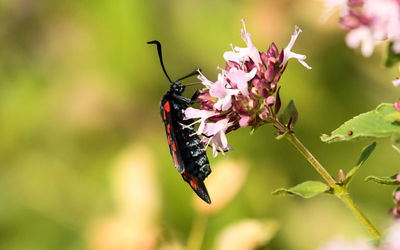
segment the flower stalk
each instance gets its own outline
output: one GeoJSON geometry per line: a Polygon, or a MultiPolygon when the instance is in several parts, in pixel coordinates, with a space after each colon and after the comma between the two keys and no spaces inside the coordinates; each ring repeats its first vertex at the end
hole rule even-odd
{"type": "Polygon", "coordinates": [[[335,180],[329,173],[318,161],[311,153],[301,142],[295,135],[293,131],[291,131],[277,120],[274,123],[275,127],[282,133],[285,134],[285,138],[306,158],[311,165],[321,176],[330,186],[333,194],[345,203],[346,206],[357,216],[374,238],[380,238],[380,234],[375,227],[362,212],[359,208],[354,202],[347,191],[347,187],[343,185],[338,184],[335,180]]]}

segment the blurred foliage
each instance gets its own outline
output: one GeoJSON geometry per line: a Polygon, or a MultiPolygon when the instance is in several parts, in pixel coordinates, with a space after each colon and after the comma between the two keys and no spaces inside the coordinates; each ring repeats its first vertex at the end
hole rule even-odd
{"type": "MultiPolygon", "coordinates": [[[[363,58],[344,44],[344,32],[339,29],[335,19],[323,24],[317,21],[324,8],[319,0],[195,1],[174,0],[170,1],[86,0],[80,1],[6,0],[0,3],[0,249],[126,249],[138,243],[141,249],[149,248],[177,249],[186,244],[196,212],[192,205],[193,193],[174,168],[168,151],[163,125],[159,116],[159,100],[169,86],[161,70],[154,47],[146,45],[147,41],[157,39],[163,43],[165,65],[172,78],[179,78],[199,66],[211,80],[216,80],[216,66],[223,63],[222,53],[230,48],[229,43],[241,45],[239,19],[245,18],[248,31],[257,47],[264,51],[273,40],[281,48],[286,47],[296,23],[304,30],[293,51],[308,55],[307,62],[314,68],[310,71],[291,61],[281,81],[281,96],[284,106],[293,98],[300,114],[295,133],[334,176],[340,168],[349,168],[356,163],[360,151],[368,142],[327,145],[319,141],[320,134],[329,132],[353,116],[372,109],[382,102],[394,102],[400,96],[397,88],[395,92],[391,83],[397,70],[382,68],[379,48],[372,58],[363,58]],[[125,170],[121,165],[126,164],[137,170],[125,170]],[[138,218],[149,219],[139,225],[138,218]]],[[[273,190],[319,177],[286,141],[274,141],[274,127],[259,128],[251,137],[248,130],[228,134],[228,140],[235,150],[229,153],[230,159],[247,162],[248,173],[241,188],[231,202],[218,213],[209,217],[203,244],[205,250],[214,246],[219,232],[227,226],[247,218],[258,220],[273,219],[282,226],[268,245],[268,249],[313,249],[336,234],[358,237],[366,232],[339,201],[323,196],[308,200],[270,196],[273,190]]],[[[351,191],[355,200],[375,224],[382,230],[390,221],[387,211],[392,205],[390,187],[376,187],[362,181],[368,175],[386,176],[398,170],[399,154],[391,148],[389,140],[379,141],[376,150],[354,181],[351,191]]],[[[223,158],[210,159],[213,169],[223,158]]],[[[190,87],[186,93],[189,97],[196,87],[190,87]]]]}

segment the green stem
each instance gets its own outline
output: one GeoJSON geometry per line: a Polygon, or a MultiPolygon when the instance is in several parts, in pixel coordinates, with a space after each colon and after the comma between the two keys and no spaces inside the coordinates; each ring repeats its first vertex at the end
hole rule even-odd
{"type": "Polygon", "coordinates": [[[359,218],[371,233],[375,238],[380,238],[380,234],[371,222],[366,217],[361,211],[351,198],[349,194],[347,192],[340,195],[335,195],[340,198],[351,211],[359,218]]]}
{"type": "Polygon", "coordinates": [[[206,228],[207,220],[207,216],[203,214],[199,213],[195,215],[195,216],[190,233],[188,238],[187,245],[187,250],[200,250],[201,248],[206,228]]]}
{"type": "Polygon", "coordinates": [[[347,187],[337,184],[335,180],[321,164],[317,160],[309,151],[299,140],[292,131],[291,131],[277,120],[273,123],[282,133],[286,133],[285,138],[289,140],[295,147],[309,162],[314,168],[327,182],[332,189],[335,196],[342,200],[349,209],[356,215],[375,238],[379,238],[380,234],[373,225],[361,211],[354,202],[351,198],[347,192],[347,187]]]}

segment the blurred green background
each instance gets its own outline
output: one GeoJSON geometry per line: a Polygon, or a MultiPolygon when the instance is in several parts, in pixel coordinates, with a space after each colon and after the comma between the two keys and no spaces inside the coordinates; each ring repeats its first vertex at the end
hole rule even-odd
{"type": "MultiPolygon", "coordinates": [[[[307,55],[307,63],[314,68],[310,71],[291,60],[281,82],[281,94],[284,105],[294,98],[300,114],[296,129],[297,135],[334,176],[340,168],[347,170],[354,165],[367,141],[326,145],[319,140],[320,134],[329,132],[351,117],[374,108],[381,102],[395,102],[400,92],[390,83],[398,73],[395,68],[387,69],[382,66],[384,45],[377,48],[372,58],[363,58],[358,52],[347,48],[344,42],[345,32],[338,27],[336,15],[325,23],[318,22],[324,8],[321,0],[188,1],[182,0],[163,1],[113,0],[54,1],[4,0],[0,4],[0,249],[178,249],[186,244],[196,212],[193,208],[193,193],[173,167],[159,113],[159,101],[169,85],[161,70],[155,48],[145,42],[156,39],[162,42],[166,67],[173,80],[199,67],[209,79],[216,80],[218,65],[224,66],[222,53],[230,49],[229,44],[244,46],[240,37],[241,19],[245,17],[247,29],[258,49],[266,50],[272,41],[284,49],[297,23],[303,30],[294,48],[295,52],[307,55]],[[137,235],[142,240],[139,245],[133,240],[137,235]]],[[[249,169],[244,184],[231,202],[219,212],[209,217],[203,243],[204,250],[213,248],[219,231],[228,225],[246,218],[275,220],[279,225],[277,233],[264,249],[314,249],[334,236],[345,235],[350,238],[367,237],[368,233],[338,199],[322,195],[310,200],[270,196],[276,188],[291,186],[308,179],[319,180],[319,176],[287,141],[275,141],[273,127],[264,126],[251,136],[246,128],[227,135],[229,142],[235,149],[228,156],[235,161],[245,161],[249,169]]],[[[366,175],[392,175],[399,169],[399,154],[391,148],[390,140],[382,140],[355,180],[350,190],[354,199],[381,231],[391,222],[388,210],[392,207],[391,188],[363,182],[366,175]]],[[[225,160],[221,155],[214,159],[209,152],[212,167],[225,160]]],[[[189,97],[196,87],[189,87],[186,93],[189,97]]]]}

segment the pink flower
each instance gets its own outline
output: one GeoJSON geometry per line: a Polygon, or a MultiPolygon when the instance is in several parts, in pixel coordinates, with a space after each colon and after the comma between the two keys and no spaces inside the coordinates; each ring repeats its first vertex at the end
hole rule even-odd
{"type": "Polygon", "coordinates": [[[400,85],[400,78],[398,78],[392,81],[392,82],[395,87],[396,87],[400,85]]]}
{"type": "Polygon", "coordinates": [[[354,49],[360,46],[361,46],[361,52],[363,56],[368,57],[372,55],[374,48],[376,42],[371,31],[368,27],[362,26],[349,32],[346,37],[346,42],[349,47],[354,49]]]}
{"type": "Polygon", "coordinates": [[[239,91],[239,90],[235,89],[227,88],[227,86],[230,86],[226,80],[222,72],[218,76],[218,80],[210,87],[209,88],[209,92],[212,97],[218,98],[218,101],[214,104],[214,108],[218,110],[226,111],[227,110],[232,106],[232,96],[238,95],[239,91]]]}
{"type": "Polygon", "coordinates": [[[240,64],[250,59],[257,65],[262,64],[258,49],[254,46],[251,39],[251,34],[247,33],[244,21],[242,18],[241,22],[243,23],[243,27],[241,35],[242,39],[246,42],[247,48],[234,47],[231,51],[225,52],[223,56],[226,61],[232,61],[240,64]]]}
{"type": "Polygon", "coordinates": [[[257,72],[257,68],[253,68],[249,73],[244,72],[246,71],[235,69],[237,68],[231,68],[229,72],[225,76],[230,80],[232,84],[230,85],[236,85],[237,87],[244,96],[248,96],[249,94],[248,87],[249,89],[248,81],[249,81],[254,78],[257,72]]]}
{"type": "Polygon", "coordinates": [[[198,135],[202,134],[204,129],[206,120],[211,117],[217,115],[218,113],[214,111],[202,110],[197,109],[190,107],[189,107],[185,110],[184,111],[185,117],[186,119],[190,119],[199,118],[199,119],[189,126],[191,126],[196,123],[200,123],[197,133],[198,135]]]}
{"type": "Polygon", "coordinates": [[[227,129],[233,124],[228,121],[228,119],[224,119],[214,123],[207,123],[204,132],[208,137],[209,138],[205,139],[207,142],[207,146],[211,141],[213,150],[213,156],[216,157],[218,153],[217,149],[218,151],[219,149],[221,153],[225,155],[224,150],[232,150],[231,146],[228,144],[226,134],[227,129]]]}
{"type": "Polygon", "coordinates": [[[298,36],[302,31],[298,26],[295,26],[295,31],[293,35],[292,34],[291,39],[288,45],[284,50],[284,58],[281,64],[281,66],[283,66],[287,63],[289,59],[293,58],[299,61],[302,65],[308,69],[312,69],[311,68],[306,62],[303,61],[306,59],[306,56],[292,52],[291,50],[298,36]]]}

